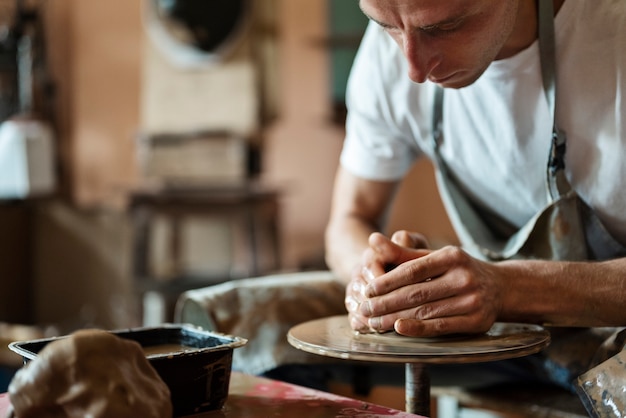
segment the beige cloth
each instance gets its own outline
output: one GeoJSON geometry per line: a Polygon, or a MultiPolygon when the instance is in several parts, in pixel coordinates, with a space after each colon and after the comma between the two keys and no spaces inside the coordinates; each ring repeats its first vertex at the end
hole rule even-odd
{"type": "Polygon", "coordinates": [[[345,287],[330,271],[317,271],[275,275],[231,281],[220,284],[186,292],[179,297],[175,312],[175,321],[181,323],[189,323],[214,331],[248,339],[248,344],[234,351],[233,360],[233,369],[251,374],[260,374],[279,366],[288,364],[321,363],[332,360],[321,356],[306,353],[291,346],[287,340],[287,334],[290,328],[298,324],[311,320],[334,315],[347,314],[344,303],[345,287]]]}

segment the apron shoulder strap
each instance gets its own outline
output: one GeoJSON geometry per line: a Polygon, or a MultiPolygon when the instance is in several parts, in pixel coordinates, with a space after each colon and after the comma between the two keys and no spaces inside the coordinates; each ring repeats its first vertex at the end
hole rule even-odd
{"type": "Polygon", "coordinates": [[[539,35],[540,60],[544,90],[550,111],[553,117],[553,123],[550,155],[547,170],[548,196],[550,200],[554,201],[570,192],[571,186],[565,176],[564,170],[565,166],[566,135],[558,128],[556,118],[557,113],[556,92],[556,46],[554,24],[554,9],[552,0],[537,0],[539,35]]]}

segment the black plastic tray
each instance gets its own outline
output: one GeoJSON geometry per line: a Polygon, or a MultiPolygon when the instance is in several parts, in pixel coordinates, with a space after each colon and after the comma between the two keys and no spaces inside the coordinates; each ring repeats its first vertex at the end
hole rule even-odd
{"type": "MultiPolygon", "coordinates": [[[[242,338],[206,331],[191,325],[166,324],[156,327],[148,327],[109,331],[119,337],[139,342],[143,348],[166,344],[174,344],[192,348],[145,356],[170,389],[174,415],[178,417],[222,408],[228,396],[233,350],[246,344],[247,340],[242,338]]],[[[39,352],[49,343],[68,336],[10,343],[9,348],[23,357],[25,363],[36,358],[39,352]]]]}

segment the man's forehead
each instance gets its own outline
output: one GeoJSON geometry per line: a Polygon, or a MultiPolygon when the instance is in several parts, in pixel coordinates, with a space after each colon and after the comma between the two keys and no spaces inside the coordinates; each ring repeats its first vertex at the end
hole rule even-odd
{"type": "Polygon", "coordinates": [[[399,20],[405,21],[409,21],[416,26],[425,26],[456,19],[480,7],[485,7],[489,2],[495,0],[359,0],[359,5],[364,14],[374,21],[387,25],[396,26],[399,20]]]}

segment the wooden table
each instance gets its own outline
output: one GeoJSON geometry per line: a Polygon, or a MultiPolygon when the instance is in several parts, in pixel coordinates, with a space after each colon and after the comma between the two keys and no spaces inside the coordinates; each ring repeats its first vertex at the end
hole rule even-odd
{"type": "Polygon", "coordinates": [[[476,335],[458,335],[433,338],[414,338],[402,336],[392,332],[381,334],[358,334],[351,329],[347,314],[309,321],[294,327],[288,332],[288,341],[295,347],[304,351],[324,356],[345,359],[389,363],[405,363],[405,404],[408,412],[430,417],[430,377],[427,364],[453,364],[495,361],[530,355],[544,349],[550,343],[550,334],[540,326],[528,324],[496,323],[487,333],[476,335]]]}
{"type": "MultiPolygon", "coordinates": [[[[335,395],[278,381],[232,372],[231,377],[229,395],[224,407],[220,410],[189,416],[187,418],[271,418],[335,418],[348,416],[353,418],[392,417],[400,418],[419,417],[416,415],[353,399],[335,395]]],[[[5,417],[10,404],[8,394],[0,394],[0,417],[5,417]]]]}

